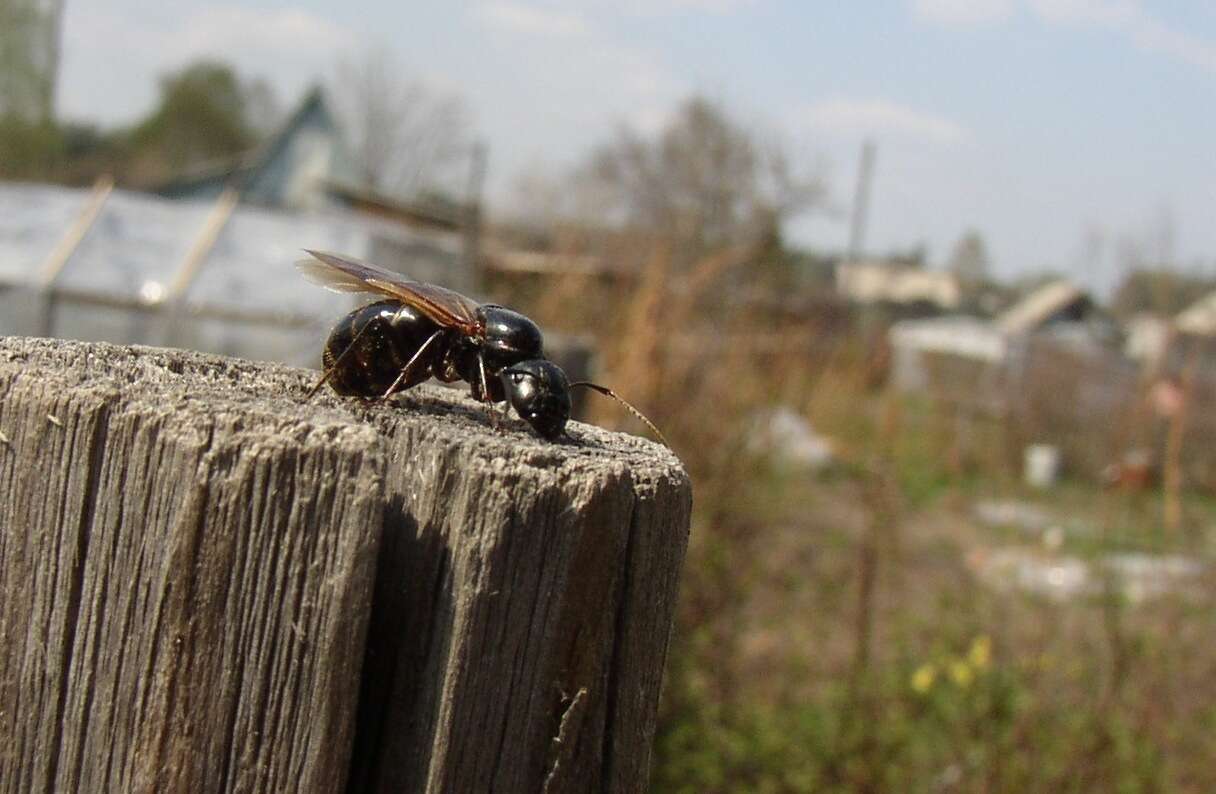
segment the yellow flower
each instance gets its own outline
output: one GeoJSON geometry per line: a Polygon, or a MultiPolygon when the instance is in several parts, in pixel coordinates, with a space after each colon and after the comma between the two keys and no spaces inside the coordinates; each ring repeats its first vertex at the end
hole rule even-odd
{"type": "Polygon", "coordinates": [[[974,672],[965,660],[959,659],[951,662],[949,671],[952,679],[961,688],[967,688],[972,682],[974,678],[974,672]]]}
{"type": "Polygon", "coordinates": [[[991,638],[986,635],[982,635],[974,639],[968,653],[968,660],[975,669],[981,671],[987,669],[991,663],[992,643],[991,638]]]}
{"type": "Polygon", "coordinates": [[[926,663],[917,668],[911,677],[910,685],[915,692],[923,694],[931,688],[937,676],[937,671],[935,666],[930,663],[926,663]]]}

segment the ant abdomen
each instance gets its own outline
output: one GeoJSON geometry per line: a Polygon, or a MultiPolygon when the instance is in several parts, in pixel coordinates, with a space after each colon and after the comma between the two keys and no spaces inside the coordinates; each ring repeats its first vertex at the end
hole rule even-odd
{"type": "MultiPolygon", "coordinates": [[[[337,393],[350,396],[380,397],[393,385],[413,355],[440,329],[438,325],[413,308],[395,300],[383,300],[362,307],[345,316],[331,331],[322,355],[325,370],[333,370],[330,380],[332,387],[337,393]]],[[[394,391],[404,390],[437,374],[444,352],[439,345],[433,345],[424,354],[425,360],[417,362],[406,379],[395,386],[394,391]]]]}

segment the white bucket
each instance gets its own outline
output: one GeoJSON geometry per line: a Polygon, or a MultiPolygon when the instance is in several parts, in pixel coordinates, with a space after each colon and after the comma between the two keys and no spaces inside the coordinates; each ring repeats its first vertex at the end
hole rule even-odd
{"type": "Polygon", "coordinates": [[[1027,484],[1036,488],[1049,488],[1056,484],[1059,477],[1061,465],[1061,455],[1058,447],[1045,444],[1034,444],[1026,447],[1024,454],[1024,479],[1027,484]]]}

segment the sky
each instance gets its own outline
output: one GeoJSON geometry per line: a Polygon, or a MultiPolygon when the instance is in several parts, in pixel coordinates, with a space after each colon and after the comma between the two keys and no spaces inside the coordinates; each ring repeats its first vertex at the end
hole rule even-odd
{"type": "Polygon", "coordinates": [[[1187,269],[1216,276],[1216,4],[1208,0],[860,0],[854,2],[747,0],[454,0],[426,4],[396,0],[212,3],[178,0],[67,0],[57,109],[62,117],[110,124],[127,123],[150,109],[156,98],[156,77],[203,55],[227,59],[245,76],[266,78],[287,107],[314,81],[331,78],[337,61],[387,47],[406,73],[465,100],[475,132],[489,147],[487,194],[492,206],[509,213],[524,174],[558,177],[623,125],[654,133],[694,93],[719,101],[744,126],[781,138],[805,169],[821,169],[830,195],[826,205],[790,222],[791,240],[830,252],[844,249],[862,141],[872,138],[877,147],[865,249],[877,253],[927,246],[930,262],[940,266],[968,228],[983,234],[996,275],[1013,278],[1050,269],[1070,274],[1094,289],[1107,290],[1117,280],[1128,244],[1146,246],[1187,269]]]}

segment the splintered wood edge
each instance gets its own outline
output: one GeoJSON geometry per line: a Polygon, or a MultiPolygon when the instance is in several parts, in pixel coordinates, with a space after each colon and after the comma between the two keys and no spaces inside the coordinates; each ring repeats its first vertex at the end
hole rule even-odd
{"type": "Polygon", "coordinates": [[[115,392],[121,401],[179,409],[187,413],[239,412],[266,421],[270,427],[336,431],[344,427],[371,428],[389,437],[420,428],[438,442],[460,446],[471,465],[513,465],[548,471],[563,478],[608,476],[626,469],[639,489],[689,489],[688,476],[675,453],[657,442],[575,421],[569,422],[570,441],[552,442],[539,438],[518,417],[510,416],[493,429],[487,409],[462,391],[424,384],[385,402],[370,403],[354,398],[344,398],[324,389],[307,402],[304,397],[319,376],[317,371],[182,350],[26,337],[0,337],[0,368],[18,377],[48,378],[65,388],[115,392]]]}

